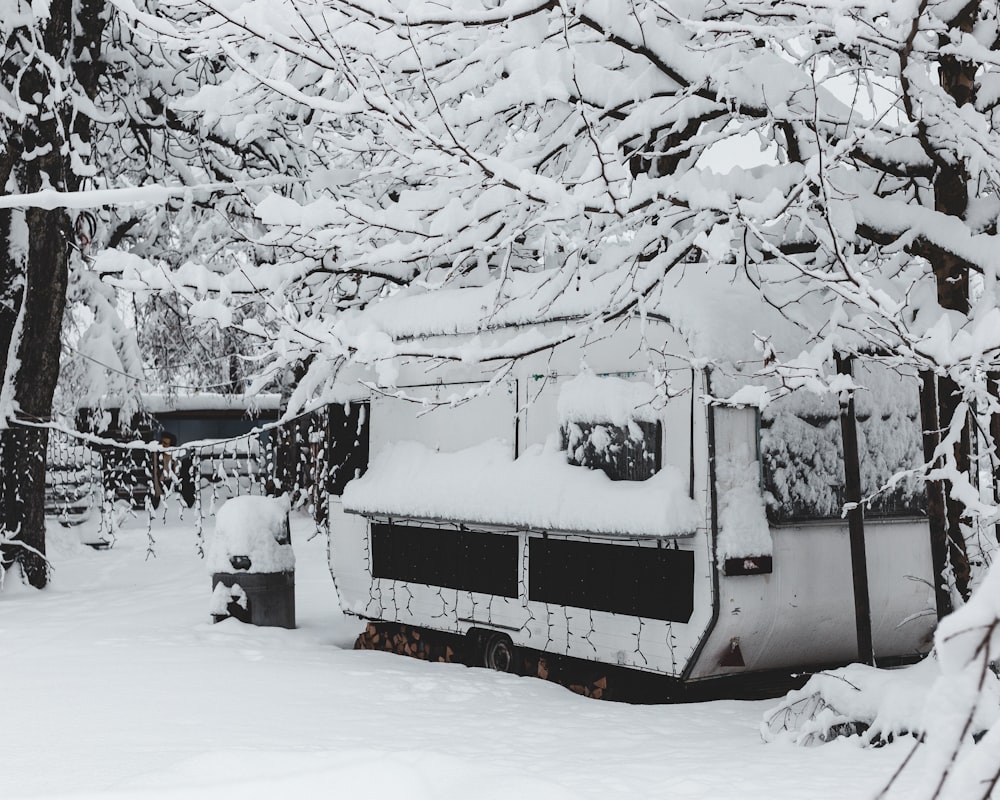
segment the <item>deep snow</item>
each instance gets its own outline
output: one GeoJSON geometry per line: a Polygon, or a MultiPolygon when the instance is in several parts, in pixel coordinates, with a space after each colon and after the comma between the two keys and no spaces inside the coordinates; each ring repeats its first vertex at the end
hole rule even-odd
{"type": "MultiPolygon", "coordinates": [[[[807,749],[782,741],[764,745],[759,732],[761,717],[774,701],[726,701],[674,706],[630,706],[583,699],[553,684],[452,665],[426,663],[384,653],[349,649],[362,624],[340,615],[321,537],[307,540],[312,525],[302,517],[293,518],[293,542],[297,555],[297,630],[254,628],[230,619],[215,626],[209,622],[210,580],[199,557],[189,520],[154,526],[156,558],[146,559],[146,526],[136,521],[122,529],[113,550],[95,551],[78,543],[79,531],[50,524],[50,553],[55,569],[51,588],[39,593],[9,581],[0,598],[4,797],[199,798],[504,798],[767,798],[771,800],[844,800],[873,796],[912,746],[907,740],[879,749],[862,749],[855,738],[807,749]]],[[[892,796],[904,797],[920,776],[915,771],[892,796]]]]}

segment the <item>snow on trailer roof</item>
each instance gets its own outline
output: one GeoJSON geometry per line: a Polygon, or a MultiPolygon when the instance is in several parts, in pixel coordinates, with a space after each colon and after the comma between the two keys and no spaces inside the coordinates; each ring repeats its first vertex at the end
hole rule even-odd
{"type": "Polygon", "coordinates": [[[702,518],[698,503],[688,496],[688,477],[669,465],[645,481],[613,481],[601,471],[571,466],[553,438],[547,444],[530,447],[515,461],[510,444],[496,439],[455,452],[438,452],[418,442],[400,441],[385,446],[372,462],[365,475],[349,483],[343,492],[343,509],[357,514],[473,523],[510,528],[631,537],[674,537],[694,534],[702,518]]]}
{"type": "MultiPolygon", "coordinates": [[[[703,519],[702,509],[690,496],[689,474],[669,465],[642,481],[612,481],[603,471],[571,464],[553,436],[545,446],[532,446],[515,459],[510,445],[494,440],[456,452],[438,452],[418,442],[398,441],[386,445],[373,460],[366,474],[348,484],[343,495],[344,510],[359,514],[512,528],[629,537],[670,537],[694,534],[703,519]]],[[[624,292],[621,274],[604,274],[570,289],[555,282],[550,273],[521,273],[483,286],[459,288],[408,288],[371,306],[344,323],[346,333],[369,337],[375,331],[396,340],[446,340],[445,348],[468,348],[468,359],[474,360],[480,334],[518,337],[547,323],[564,323],[598,314],[624,292]]],[[[810,334],[763,299],[760,288],[742,268],[725,265],[709,269],[703,264],[687,264],[662,280],[643,306],[648,316],[677,331],[687,344],[691,359],[729,363],[741,373],[744,360],[757,367],[763,358],[755,346],[759,338],[769,338],[769,345],[787,356],[801,353],[810,334]]],[[[561,386],[557,412],[561,423],[590,420],[624,426],[632,420],[656,420],[665,400],[651,384],[584,372],[561,386]]]]}
{"type": "MultiPolygon", "coordinates": [[[[583,322],[598,318],[609,309],[622,308],[646,285],[656,283],[643,302],[641,311],[651,318],[667,322],[682,335],[695,358],[732,363],[760,359],[757,340],[768,339],[772,347],[786,356],[795,356],[805,349],[827,314],[818,312],[819,296],[806,298],[789,282],[788,293],[795,293],[794,320],[780,310],[782,285],[771,281],[763,289],[758,276],[749,274],[743,266],[685,263],[665,276],[645,275],[642,267],[621,275],[618,271],[582,275],[567,287],[566,276],[555,270],[514,274],[469,288],[409,286],[339,323],[338,331],[346,340],[358,342],[361,350],[378,333],[398,342],[456,336],[466,339],[469,359],[474,361],[478,352],[474,343],[477,334],[510,332],[511,336],[525,335],[517,329],[545,324],[583,322]]],[[[768,265],[770,272],[781,267],[768,265]]]]}
{"type": "MultiPolygon", "coordinates": [[[[689,476],[671,465],[642,481],[613,481],[601,470],[572,465],[553,438],[544,446],[531,447],[515,459],[511,447],[496,440],[453,453],[437,452],[417,442],[399,441],[384,446],[364,476],[348,484],[343,495],[344,509],[359,514],[527,529],[632,537],[667,537],[694,534],[704,515],[689,494],[689,476]]],[[[805,383],[830,352],[809,353],[809,347],[819,341],[817,328],[829,315],[820,312],[818,293],[788,310],[800,316],[791,320],[779,308],[777,293],[801,289],[793,282],[761,288],[758,278],[740,266],[691,263],[664,277],[646,299],[642,311],[678,333],[684,344],[663,339],[664,330],[648,333],[654,347],[689,349],[685,360],[725,366],[713,372],[713,393],[742,404],[765,405],[765,388],[754,374],[764,363],[766,346],[785,360],[800,360],[805,383]]],[[[373,305],[344,323],[344,332],[364,337],[376,333],[395,340],[433,340],[434,348],[475,360],[479,338],[511,336],[515,339],[550,323],[565,324],[598,316],[624,291],[622,275],[607,273],[570,289],[554,281],[552,272],[522,273],[483,286],[459,288],[408,288],[373,305]]],[[[557,411],[560,422],[593,421],[623,426],[634,420],[655,420],[665,400],[649,382],[594,375],[584,370],[561,387],[557,411]]],[[[623,339],[628,352],[619,353],[618,364],[627,365],[636,345],[635,337],[623,339]]],[[[596,331],[597,340],[612,340],[612,330],[596,331]]],[[[632,287],[642,280],[632,274],[632,287]]]]}

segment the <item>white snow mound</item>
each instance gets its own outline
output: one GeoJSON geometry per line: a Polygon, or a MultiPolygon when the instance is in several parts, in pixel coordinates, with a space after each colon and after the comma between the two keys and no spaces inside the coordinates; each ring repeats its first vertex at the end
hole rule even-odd
{"type": "Polygon", "coordinates": [[[215,531],[205,551],[207,568],[213,573],[230,573],[240,571],[260,573],[291,572],[295,565],[294,553],[287,535],[290,502],[287,496],[279,498],[245,495],[228,499],[217,512],[215,531]],[[236,570],[229,559],[234,556],[247,556],[250,560],[250,567],[245,570],[236,570]],[[289,543],[279,544],[279,538],[289,543]]]}

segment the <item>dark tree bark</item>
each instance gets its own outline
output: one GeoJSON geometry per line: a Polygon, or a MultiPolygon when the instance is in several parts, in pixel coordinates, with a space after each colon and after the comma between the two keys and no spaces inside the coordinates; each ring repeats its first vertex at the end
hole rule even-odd
{"type": "MultiPolygon", "coordinates": [[[[12,337],[18,335],[17,319],[20,325],[13,395],[21,423],[48,421],[59,370],[61,324],[65,308],[70,257],[74,241],[74,224],[68,210],[31,208],[23,214],[27,230],[26,258],[20,264],[12,235],[12,213],[0,221],[0,267],[7,286],[24,288],[7,292],[7,302],[0,314],[0,343],[5,367],[12,337]]],[[[17,540],[3,551],[4,563],[19,562],[29,583],[40,588],[47,584],[47,563],[45,559],[45,485],[47,430],[14,422],[2,437],[3,517],[7,538],[17,540]]],[[[14,184],[18,192],[34,192],[49,187],[62,191],[78,191],[82,183],[71,167],[70,152],[72,138],[85,145],[91,138],[90,121],[65,102],[53,112],[31,117],[13,139],[6,155],[14,184]],[[22,153],[33,153],[32,159],[21,159],[22,153]]],[[[70,68],[80,89],[94,99],[100,74],[100,47],[107,16],[104,0],[53,0],[42,28],[42,47],[49,58],[70,68]]],[[[24,102],[52,96],[52,77],[42,60],[28,55],[19,91],[24,102]]]]}
{"type": "MultiPolygon", "coordinates": [[[[928,521],[930,529],[932,562],[935,579],[935,599],[939,619],[952,612],[953,606],[947,580],[949,558],[948,545],[948,510],[945,481],[935,480],[926,483],[928,521]]],[[[923,434],[923,446],[925,461],[931,462],[941,439],[940,432],[938,390],[937,378],[932,371],[925,371],[921,374],[920,411],[923,434]]]]}
{"type": "MultiPolygon", "coordinates": [[[[0,213],[0,360],[1,376],[6,376],[11,344],[14,337],[22,304],[25,273],[24,254],[17,240],[24,237],[24,232],[15,232],[15,226],[23,223],[23,213],[4,209],[0,213]]],[[[20,488],[16,479],[17,469],[15,458],[19,445],[15,429],[5,427],[0,430],[0,523],[3,527],[2,538],[13,538],[21,529],[18,505],[20,488]]],[[[3,566],[7,566],[13,560],[14,548],[0,549],[3,566]]]]}
{"type": "MultiPolygon", "coordinates": [[[[962,503],[951,496],[951,481],[935,481],[928,484],[928,504],[934,560],[938,570],[937,581],[938,613],[942,616],[950,612],[951,603],[942,586],[947,577],[945,573],[950,565],[956,588],[964,598],[968,598],[970,589],[970,568],[962,522],[965,513],[962,503]]],[[[952,378],[927,372],[922,377],[924,400],[921,404],[921,421],[925,436],[925,455],[930,458],[943,433],[948,430],[961,402],[961,390],[952,378]]],[[[969,310],[969,265],[955,254],[939,248],[929,248],[927,255],[936,281],[938,302],[942,308],[967,314],[969,310]]],[[[969,200],[969,177],[964,163],[936,152],[935,156],[934,197],[935,210],[964,219],[969,200]]],[[[976,65],[945,54],[939,61],[939,83],[958,108],[974,101],[976,65]]],[[[957,469],[968,474],[971,464],[971,438],[967,424],[953,452],[957,469]]],[[[952,22],[953,27],[969,33],[979,14],[979,0],[973,0],[961,8],[952,22]]],[[[947,36],[942,36],[942,47],[948,43],[947,36]]]]}
{"type": "MultiPolygon", "coordinates": [[[[60,334],[68,281],[69,244],[72,230],[68,215],[62,210],[29,209],[26,215],[29,241],[20,345],[18,352],[19,367],[15,395],[20,415],[30,421],[47,421],[51,413],[53,396],[59,372],[60,334]]],[[[29,584],[41,588],[47,581],[47,567],[45,559],[45,479],[48,432],[45,428],[15,427],[13,453],[8,461],[17,484],[11,516],[19,525],[17,538],[25,547],[16,547],[13,560],[20,562],[29,584]]]]}

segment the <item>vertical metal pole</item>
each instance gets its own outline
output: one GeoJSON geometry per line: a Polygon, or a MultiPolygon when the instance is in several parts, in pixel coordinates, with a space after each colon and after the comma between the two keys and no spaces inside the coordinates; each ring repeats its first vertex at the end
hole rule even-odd
{"type": "MultiPolygon", "coordinates": [[[[841,394],[840,407],[845,483],[845,500],[852,506],[847,515],[848,520],[859,662],[875,665],[872,635],[870,600],[869,592],[863,509],[861,504],[862,494],[854,392],[841,394]]],[[[852,372],[852,359],[838,354],[836,358],[838,374],[850,376],[852,372]]]]}
{"type": "MultiPolygon", "coordinates": [[[[925,481],[933,576],[938,619],[942,618],[953,611],[947,576],[948,564],[948,525],[944,482],[939,479],[931,481],[925,481]]],[[[929,465],[935,458],[935,453],[940,441],[940,424],[938,413],[937,378],[931,370],[922,370],[921,375],[920,405],[924,455],[925,460],[929,465]]]]}
{"type": "MultiPolygon", "coordinates": [[[[992,467],[993,498],[996,504],[1000,499],[1000,413],[991,413],[989,427],[992,450],[987,454],[992,467]]],[[[1000,398],[1000,372],[993,371],[988,374],[988,394],[995,400],[1000,398]]],[[[1000,543],[1000,520],[994,526],[994,541],[1000,543]]]]}
{"type": "Polygon", "coordinates": [[[695,388],[695,370],[692,368],[690,372],[691,376],[691,397],[689,427],[689,498],[695,499],[695,414],[697,398],[695,388]]]}

